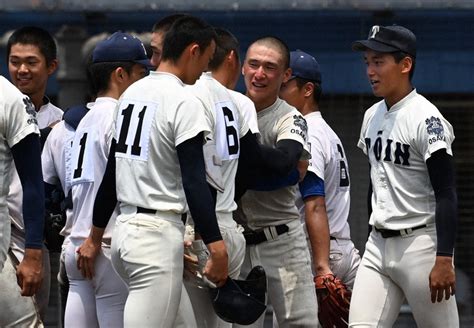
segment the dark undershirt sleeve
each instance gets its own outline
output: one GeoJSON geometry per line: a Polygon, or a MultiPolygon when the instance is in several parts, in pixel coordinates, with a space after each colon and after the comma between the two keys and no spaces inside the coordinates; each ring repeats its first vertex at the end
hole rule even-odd
{"type": "Polygon", "coordinates": [[[45,186],[43,181],[41,163],[41,151],[40,140],[37,134],[31,133],[11,148],[12,153],[16,168],[21,182],[23,193],[23,216],[25,228],[25,247],[39,249],[43,247],[44,233],[44,221],[45,205],[44,190],[45,186]]]}
{"type": "MultiPolygon", "coordinates": [[[[249,188],[260,186],[269,180],[274,179],[290,181],[292,171],[296,168],[297,163],[300,158],[303,151],[303,146],[297,141],[288,139],[284,139],[277,142],[276,148],[269,147],[258,143],[256,136],[249,131],[241,140],[241,146],[239,160],[239,165],[236,177],[236,190],[235,199],[238,200],[245,192],[249,188]]],[[[281,183],[276,184],[281,186],[281,183]]]]}
{"type": "Polygon", "coordinates": [[[203,150],[203,134],[200,133],[194,137],[183,142],[176,147],[182,176],[183,186],[185,193],[187,202],[196,228],[203,240],[205,245],[222,239],[218,225],[215,210],[215,202],[210,187],[206,181],[206,177],[203,150]]]}
{"type": "Polygon", "coordinates": [[[431,157],[426,162],[432,186],[435,194],[436,202],[436,210],[435,215],[437,238],[437,256],[452,256],[454,252],[455,241],[457,229],[457,197],[455,185],[455,181],[454,166],[452,156],[446,153],[444,148],[433,153],[431,157]]]}
{"type": "Polygon", "coordinates": [[[103,179],[98,190],[94,204],[93,213],[93,225],[99,228],[105,228],[107,225],[112,215],[117,203],[116,186],[116,175],[115,177],[116,167],[115,154],[116,140],[112,139],[110,150],[103,179]]]}

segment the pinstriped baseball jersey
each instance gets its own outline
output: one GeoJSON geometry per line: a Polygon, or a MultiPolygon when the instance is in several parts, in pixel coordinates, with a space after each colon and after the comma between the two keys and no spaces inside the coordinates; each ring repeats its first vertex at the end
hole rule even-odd
{"type": "MultiPolygon", "coordinates": [[[[311,159],[309,162],[308,171],[315,174],[324,181],[326,210],[327,211],[330,235],[340,239],[350,239],[350,229],[347,221],[348,219],[350,207],[350,180],[348,163],[342,143],[336,134],[323,118],[320,111],[316,111],[304,116],[308,125],[308,139],[311,155],[311,159]]],[[[298,202],[303,205],[300,196],[298,202]]],[[[304,209],[301,216],[304,218],[304,209]]]]}
{"type": "Polygon", "coordinates": [[[27,136],[32,133],[39,134],[34,107],[28,97],[24,95],[2,76],[0,76],[0,242],[0,270],[2,270],[8,247],[10,238],[9,230],[10,220],[8,217],[7,200],[7,195],[9,190],[11,171],[14,166],[12,154],[10,149],[27,136]]]}
{"type": "Polygon", "coordinates": [[[200,78],[195,85],[188,87],[195,96],[202,102],[211,125],[213,133],[212,137],[216,146],[216,154],[218,158],[210,159],[220,170],[223,181],[224,191],[217,193],[216,206],[216,213],[218,216],[220,212],[231,213],[238,207],[234,201],[235,179],[240,151],[240,139],[248,132],[249,128],[242,114],[242,110],[235,104],[227,88],[214,79],[209,71],[202,74],[200,78]]]}
{"type": "MultiPolygon", "coordinates": [[[[248,190],[241,200],[242,210],[246,218],[249,227],[253,229],[287,223],[299,218],[299,213],[295,204],[296,194],[296,186],[291,186],[272,191],[261,192],[248,190]]],[[[275,147],[278,141],[286,139],[294,140],[306,147],[307,137],[307,124],[303,117],[295,108],[284,101],[278,98],[274,104],[267,108],[262,110],[257,113],[259,129],[261,136],[261,142],[265,145],[275,147]]]]}
{"type": "Polygon", "coordinates": [[[249,127],[250,131],[254,134],[259,134],[257,116],[255,106],[251,99],[245,95],[239,92],[233,90],[227,89],[232,97],[234,101],[242,113],[243,116],[249,127]]]}
{"type": "MultiPolygon", "coordinates": [[[[72,228],[70,238],[88,238],[92,222],[93,207],[96,195],[105,172],[105,170],[112,140],[115,134],[115,115],[118,102],[116,99],[108,97],[98,97],[88,113],[83,117],[76,130],[72,147],[72,160],[73,166],[70,172],[71,176],[71,182],[73,206],[73,213],[72,228]]],[[[115,211],[110,220],[107,226],[104,234],[104,238],[110,238],[117,211],[115,211]]]]}
{"type": "Polygon", "coordinates": [[[117,142],[116,155],[117,195],[119,201],[123,203],[163,211],[172,211],[176,213],[183,213],[187,210],[187,206],[176,148],[181,143],[194,137],[201,132],[206,136],[211,130],[202,105],[184,86],[181,80],[172,74],[161,72],[151,72],[150,75],[131,85],[123,94],[119,104],[119,110],[117,114],[116,137],[117,142]]]}
{"type": "Polygon", "coordinates": [[[454,134],[452,126],[441,114],[438,109],[425,98],[414,90],[388,110],[385,101],[380,101],[367,110],[365,114],[358,143],[358,147],[368,156],[371,167],[371,181],[373,186],[371,224],[379,228],[398,230],[433,223],[436,205],[434,193],[426,167],[426,161],[436,150],[445,149],[448,154],[452,155],[451,145],[454,139],[454,134]]]}

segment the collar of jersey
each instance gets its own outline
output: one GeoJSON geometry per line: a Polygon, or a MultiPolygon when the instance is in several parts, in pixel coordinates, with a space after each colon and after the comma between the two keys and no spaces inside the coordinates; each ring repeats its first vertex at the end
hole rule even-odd
{"type": "Polygon", "coordinates": [[[160,71],[151,71],[149,75],[150,77],[155,78],[160,78],[172,79],[176,80],[179,84],[183,86],[185,85],[180,78],[179,78],[175,75],[171,73],[160,71]]]}
{"type": "Polygon", "coordinates": [[[95,104],[108,102],[112,102],[116,104],[118,103],[118,100],[114,98],[110,97],[97,97],[95,101],[95,104]]]}
{"type": "MultiPolygon", "coordinates": [[[[398,110],[403,108],[406,104],[418,95],[416,90],[415,87],[412,91],[398,102],[391,107],[388,111],[390,113],[398,110]]],[[[385,107],[387,107],[387,106],[384,100],[385,107]]]]}
{"type": "Polygon", "coordinates": [[[276,101],[271,105],[269,107],[265,108],[258,112],[257,113],[257,117],[260,117],[275,110],[275,109],[279,107],[283,100],[278,97],[277,97],[276,101]]]}

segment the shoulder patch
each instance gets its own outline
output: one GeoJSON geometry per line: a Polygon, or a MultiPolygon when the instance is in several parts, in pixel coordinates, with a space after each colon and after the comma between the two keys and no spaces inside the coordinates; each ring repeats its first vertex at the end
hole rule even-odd
{"type": "Polygon", "coordinates": [[[431,118],[427,118],[425,121],[427,128],[427,133],[430,135],[443,136],[444,134],[444,128],[441,122],[441,119],[437,117],[432,116],[431,118]]]}
{"type": "Polygon", "coordinates": [[[30,117],[32,118],[28,119],[28,124],[37,124],[36,113],[35,107],[34,106],[30,98],[28,97],[24,97],[23,100],[24,106],[25,104],[25,109],[28,115],[32,116],[30,117]]]}

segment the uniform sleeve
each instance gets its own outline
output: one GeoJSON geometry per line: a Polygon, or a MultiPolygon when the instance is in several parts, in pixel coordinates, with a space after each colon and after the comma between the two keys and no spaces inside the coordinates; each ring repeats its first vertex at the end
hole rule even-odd
{"type": "Polygon", "coordinates": [[[368,120],[368,111],[366,111],[364,117],[361,128],[360,133],[359,139],[357,145],[358,149],[359,147],[367,156],[367,148],[365,140],[366,130],[367,132],[368,120]]]}
{"type": "Polygon", "coordinates": [[[6,113],[7,117],[6,122],[6,139],[9,146],[11,148],[28,135],[32,133],[39,134],[39,129],[37,125],[36,112],[31,101],[27,96],[15,98],[11,104],[7,104],[6,113]]]}
{"type": "Polygon", "coordinates": [[[433,153],[441,149],[446,149],[446,154],[453,156],[451,145],[454,140],[454,135],[453,128],[449,122],[438,112],[435,112],[430,114],[425,115],[418,125],[416,145],[417,149],[424,158],[425,161],[430,158],[433,153]]]}
{"type": "Polygon", "coordinates": [[[316,129],[313,133],[310,127],[309,132],[309,139],[308,144],[311,155],[311,159],[309,161],[308,171],[313,173],[317,176],[324,180],[324,170],[326,163],[326,158],[323,151],[323,145],[317,135],[321,132],[316,129]]]}
{"type": "Polygon", "coordinates": [[[205,109],[201,102],[194,97],[189,97],[180,104],[177,109],[173,129],[174,129],[175,143],[176,147],[185,141],[191,139],[201,132],[203,132],[205,137],[212,131],[211,122],[206,118],[205,109]]]}
{"type": "MultiPolygon", "coordinates": [[[[257,114],[256,111],[254,104],[249,98],[244,95],[241,95],[240,99],[235,99],[238,97],[234,97],[245,122],[246,122],[250,130],[253,134],[259,134],[257,114]]],[[[243,136],[247,133],[243,134],[240,134],[243,136]]]]}
{"type": "Polygon", "coordinates": [[[277,143],[282,140],[293,140],[301,144],[304,150],[300,159],[309,159],[310,157],[309,149],[307,144],[308,136],[307,138],[308,132],[307,122],[301,114],[295,110],[285,115],[278,121],[276,125],[277,131],[277,143]]]}
{"type": "MultiPolygon", "coordinates": [[[[56,185],[59,180],[54,162],[54,157],[53,153],[56,147],[54,147],[54,142],[56,134],[54,130],[50,135],[50,137],[46,139],[43,150],[41,156],[42,168],[43,180],[47,183],[52,185],[56,185]]],[[[60,127],[55,127],[58,128],[60,127]]]]}

